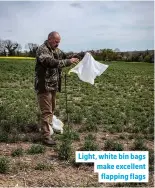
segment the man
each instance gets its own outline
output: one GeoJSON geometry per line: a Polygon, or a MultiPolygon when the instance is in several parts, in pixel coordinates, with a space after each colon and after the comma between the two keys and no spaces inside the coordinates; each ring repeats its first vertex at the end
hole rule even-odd
{"type": "Polygon", "coordinates": [[[46,144],[51,145],[55,145],[56,143],[51,139],[50,132],[50,124],[52,121],[53,116],[55,107],[56,93],[56,92],[61,90],[60,89],[61,69],[65,67],[72,65],[74,63],[78,63],[79,59],[78,58],[74,58],[66,59],[66,55],[61,50],[57,48],[60,42],[61,38],[58,32],[53,31],[48,35],[48,39],[37,49],[36,54],[35,78],[35,90],[37,94],[38,101],[41,113],[41,131],[43,139],[43,143],[46,144]]]}

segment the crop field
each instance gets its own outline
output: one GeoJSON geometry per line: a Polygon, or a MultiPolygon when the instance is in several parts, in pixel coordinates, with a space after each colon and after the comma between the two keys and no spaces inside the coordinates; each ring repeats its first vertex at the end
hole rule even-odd
{"type": "Polygon", "coordinates": [[[58,143],[56,147],[46,147],[41,144],[38,128],[38,122],[40,114],[34,89],[34,73],[35,61],[26,59],[9,59],[1,58],[0,61],[0,186],[55,186],[98,187],[102,186],[109,187],[153,187],[154,159],[154,69],[153,64],[137,62],[103,62],[109,65],[108,69],[99,77],[95,78],[95,85],[90,85],[79,80],[76,74],[72,73],[68,75],[69,68],[63,68],[62,88],[62,92],[57,94],[57,103],[55,115],[65,123],[63,135],[55,134],[53,136],[58,143]],[[149,151],[149,183],[98,183],[98,174],[94,174],[94,165],[90,164],[79,164],[75,163],[75,150],[84,151],[135,151],[149,151]],[[67,75],[67,113],[66,106],[65,81],[64,79],[65,72],[67,75]],[[68,123],[67,120],[67,115],[68,113],[68,123]]]}

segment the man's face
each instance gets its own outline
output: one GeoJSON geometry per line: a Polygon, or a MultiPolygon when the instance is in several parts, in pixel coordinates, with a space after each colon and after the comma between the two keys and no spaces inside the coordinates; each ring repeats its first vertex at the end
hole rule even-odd
{"type": "Polygon", "coordinates": [[[59,35],[55,35],[55,36],[49,38],[48,41],[52,49],[56,49],[59,45],[61,39],[59,35]]]}

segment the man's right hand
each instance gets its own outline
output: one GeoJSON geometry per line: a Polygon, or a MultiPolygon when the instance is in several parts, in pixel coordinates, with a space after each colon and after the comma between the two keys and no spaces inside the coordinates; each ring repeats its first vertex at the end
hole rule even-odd
{"type": "Polygon", "coordinates": [[[71,58],[70,60],[72,64],[77,63],[79,63],[79,59],[77,58],[71,58]]]}

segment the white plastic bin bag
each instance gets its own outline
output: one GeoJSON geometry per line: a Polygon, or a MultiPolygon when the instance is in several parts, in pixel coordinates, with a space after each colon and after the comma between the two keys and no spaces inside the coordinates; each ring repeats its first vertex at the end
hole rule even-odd
{"type": "Polygon", "coordinates": [[[61,121],[54,115],[53,114],[53,119],[51,123],[50,130],[50,135],[53,135],[55,133],[53,132],[58,132],[62,134],[63,134],[63,128],[64,124],[61,122],[63,121],[61,121]]]}
{"type": "Polygon", "coordinates": [[[94,81],[96,77],[101,75],[108,67],[110,65],[106,65],[99,62],[95,60],[91,54],[87,52],[82,60],[73,68],[69,71],[69,75],[72,72],[76,73],[78,75],[79,79],[85,82],[87,82],[93,85],[94,85],[94,81]]]}

